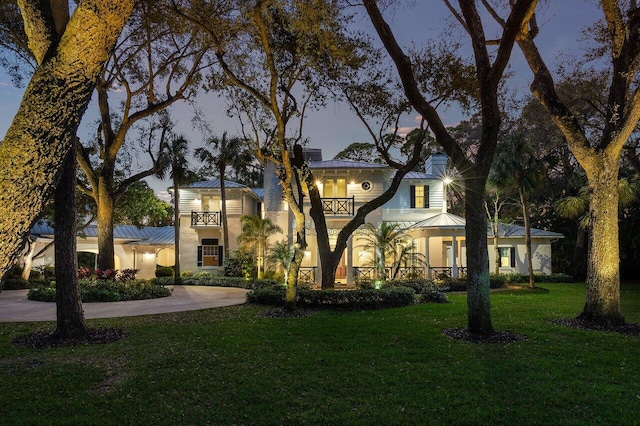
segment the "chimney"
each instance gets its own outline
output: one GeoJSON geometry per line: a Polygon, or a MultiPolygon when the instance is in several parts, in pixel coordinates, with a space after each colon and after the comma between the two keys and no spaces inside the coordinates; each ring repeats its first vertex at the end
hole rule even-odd
{"type": "Polygon", "coordinates": [[[427,158],[425,165],[425,173],[439,177],[444,177],[446,173],[446,169],[448,158],[445,153],[436,153],[427,158]]]}

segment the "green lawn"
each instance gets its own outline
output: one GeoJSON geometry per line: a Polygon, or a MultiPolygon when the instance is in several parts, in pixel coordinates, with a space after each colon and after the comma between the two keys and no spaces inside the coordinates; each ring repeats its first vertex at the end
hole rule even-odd
{"type": "MultiPolygon", "coordinates": [[[[317,312],[307,318],[261,318],[263,307],[245,306],[142,317],[89,321],[93,327],[120,327],[127,337],[113,344],[39,350],[12,347],[12,338],[35,330],[52,328],[52,323],[0,324],[0,382],[2,386],[1,425],[52,424],[223,424],[487,424],[637,424],[640,420],[640,337],[565,328],[547,323],[546,319],[576,316],[585,298],[584,284],[543,284],[548,293],[513,291],[492,294],[494,327],[528,335],[529,341],[504,345],[473,344],[447,339],[440,329],[466,325],[465,295],[450,295],[451,304],[424,304],[407,308],[360,312],[317,312]]],[[[629,322],[640,322],[640,285],[622,287],[622,308],[629,322]]]]}

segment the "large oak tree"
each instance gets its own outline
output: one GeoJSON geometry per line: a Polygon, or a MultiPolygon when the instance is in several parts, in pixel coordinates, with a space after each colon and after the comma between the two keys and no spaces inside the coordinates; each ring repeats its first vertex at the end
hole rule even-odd
{"type": "Polygon", "coordinates": [[[0,146],[0,239],[0,275],[4,275],[15,261],[34,222],[54,188],[59,176],[59,171],[71,147],[71,143],[92,94],[97,78],[133,8],[134,0],[84,0],[79,2],[70,18],[58,43],[51,43],[57,39],[55,17],[67,1],[52,1],[32,2],[20,0],[19,4],[30,49],[34,54],[38,65],[25,91],[20,107],[0,146]]]}
{"type": "Polygon", "coordinates": [[[640,88],[638,81],[640,66],[640,9],[635,1],[601,0],[600,5],[604,15],[604,25],[596,33],[608,57],[606,67],[609,76],[607,98],[602,107],[603,115],[598,132],[587,131],[576,113],[559,94],[555,80],[534,40],[538,31],[536,26],[522,26],[517,41],[535,78],[529,89],[549,113],[553,122],[561,131],[575,157],[586,173],[589,189],[589,253],[587,269],[587,297],[580,318],[615,325],[625,323],[620,308],[620,291],[618,211],[618,181],[621,153],[629,138],[636,129],[640,116],[640,88]]]}
{"type": "Polygon", "coordinates": [[[464,181],[465,198],[468,287],[467,298],[469,331],[485,334],[493,332],[490,309],[489,286],[489,265],[487,243],[487,220],[484,209],[485,189],[487,178],[493,159],[498,139],[501,121],[499,98],[499,86],[510,57],[516,36],[520,33],[521,27],[533,13],[537,2],[533,0],[522,0],[514,1],[494,53],[490,54],[490,46],[485,33],[485,28],[475,0],[458,0],[459,10],[449,0],[444,1],[470,38],[475,60],[482,127],[477,153],[473,155],[463,149],[445,126],[434,105],[423,95],[417,82],[414,65],[398,43],[391,28],[385,21],[375,0],[364,0],[365,7],[379,37],[394,63],[408,99],[412,106],[427,122],[437,141],[450,157],[454,167],[458,170],[464,181]]]}

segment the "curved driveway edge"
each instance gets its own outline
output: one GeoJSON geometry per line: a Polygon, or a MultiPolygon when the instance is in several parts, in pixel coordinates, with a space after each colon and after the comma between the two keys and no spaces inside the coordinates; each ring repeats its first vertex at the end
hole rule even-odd
{"type": "MultiPolygon", "coordinates": [[[[194,286],[174,286],[172,296],[155,299],[118,302],[108,302],[82,303],[86,319],[122,317],[166,313],[187,311],[243,304],[246,300],[245,296],[248,290],[239,288],[194,286]]],[[[26,297],[28,290],[3,290],[0,294],[0,322],[56,321],[56,303],[48,302],[29,301],[26,297]]]]}

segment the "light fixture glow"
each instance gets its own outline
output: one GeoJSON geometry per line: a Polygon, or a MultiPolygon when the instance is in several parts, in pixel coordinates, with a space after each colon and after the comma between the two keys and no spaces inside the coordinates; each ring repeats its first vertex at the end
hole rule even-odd
{"type": "Polygon", "coordinates": [[[445,176],[443,180],[443,182],[445,185],[449,185],[453,181],[450,177],[446,176],[445,176]]]}

